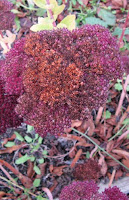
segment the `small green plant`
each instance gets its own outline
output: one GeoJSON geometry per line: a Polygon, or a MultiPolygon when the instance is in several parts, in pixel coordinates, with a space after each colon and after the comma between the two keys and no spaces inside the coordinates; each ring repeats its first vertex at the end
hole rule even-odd
{"type": "Polygon", "coordinates": [[[39,17],[38,20],[38,24],[34,25],[30,28],[30,30],[35,32],[43,30],[52,30],[58,28],[66,28],[70,30],[76,29],[75,28],[75,15],[71,15],[71,14],[67,16],[57,25],[56,22],[58,15],[65,9],[65,5],[64,4],[60,5],[59,6],[56,0],[50,0],[50,2],[46,0],[34,0],[34,2],[38,7],[42,9],[46,9],[47,11],[47,17],[39,17]]]}
{"type": "Polygon", "coordinates": [[[34,168],[33,168],[36,174],[41,174],[41,172],[38,166],[38,164],[43,164],[45,161],[46,156],[48,153],[46,149],[45,151],[42,147],[43,138],[41,137],[36,133],[37,134],[32,134],[34,132],[34,128],[32,126],[28,125],[27,126],[27,133],[31,133],[31,135],[32,136],[25,135],[27,136],[23,137],[17,132],[13,132],[16,134],[16,139],[22,141],[22,142],[26,142],[28,145],[28,149],[26,154],[16,160],[16,164],[22,164],[26,162],[27,160],[31,160],[31,162],[34,162],[34,168]]]}
{"type": "MultiPolygon", "coordinates": [[[[122,91],[123,90],[122,81],[121,79],[117,79],[117,81],[114,86],[115,89],[119,91],[122,91]]],[[[129,91],[129,85],[128,83],[126,90],[128,93],[129,91]]],[[[126,76],[124,76],[123,78],[125,81],[126,77],[126,76]]]]}

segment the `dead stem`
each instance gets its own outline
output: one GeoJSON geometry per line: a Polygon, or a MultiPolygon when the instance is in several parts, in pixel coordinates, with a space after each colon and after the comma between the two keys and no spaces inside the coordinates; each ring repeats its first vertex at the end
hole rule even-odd
{"type": "Polygon", "coordinates": [[[103,111],[103,107],[100,107],[98,111],[95,123],[97,126],[102,116],[103,111]]]}
{"type": "Polygon", "coordinates": [[[129,10],[124,24],[124,25],[121,36],[119,40],[119,47],[120,49],[123,39],[124,35],[127,25],[127,23],[129,19],[129,10]]]}
{"type": "Polygon", "coordinates": [[[72,129],[72,130],[87,138],[88,140],[96,146],[107,155],[113,159],[115,161],[126,169],[129,170],[129,168],[127,167],[122,163],[111,155],[101,147],[95,142],[87,135],[86,134],[79,131],[73,128],[72,129]]]}
{"type": "Polygon", "coordinates": [[[125,82],[124,87],[124,88],[121,94],[121,95],[118,106],[116,110],[115,116],[117,117],[120,113],[121,112],[121,108],[123,103],[123,101],[126,95],[126,89],[129,82],[129,76],[128,74],[125,82]]]}
{"type": "Polygon", "coordinates": [[[124,138],[129,134],[129,130],[128,130],[122,134],[117,140],[117,142],[118,142],[124,138]]]}
{"type": "Polygon", "coordinates": [[[4,173],[10,180],[11,181],[16,184],[16,182],[10,175],[4,168],[0,163],[0,168],[4,173]]]}
{"type": "Polygon", "coordinates": [[[118,131],[123,122],[127,117],[129,114],[129,105],[126,110],[122,116],[120,120],[116,126],[114,130],[115,132],[118,131]]]}
{"type": "MultiPolygon", "coordinates": [[[[56,24],[54,18],[53,13],[51,9],[48,9],[48,11],[50,15],[50,18],[54,21],[52,22],[54,29],[56,26],[56,24]]],[[[47,4],[50,5],[50,1],[48,0],[46,0],[47,4]]]]}
{"type": "Polygon", "coordinates": [[[112,184],[115,177],[116,171],[116,169],[114,169],[111,176],[108,186],[111,187],[112,184]]]}

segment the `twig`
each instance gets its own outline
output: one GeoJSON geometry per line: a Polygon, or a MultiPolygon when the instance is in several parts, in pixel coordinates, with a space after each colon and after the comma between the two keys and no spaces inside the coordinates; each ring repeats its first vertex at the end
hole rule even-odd
{"type": "Polygon", "coordinates": [[[99,122],[101,118],[103,111],[103,107],[100,107],[98,111],[95,123],[97,125],[99,122]]]}
{"type": "Polygon", "coordinates": [[[129,130],[128,130],[122,134],[117,140],[117,142],[118,142],[128,135],[129,134],[129,130]]]}
{"type": "Polygon", "coordinates": [[[125,93],[128,83],[129,83],[129,75],[128,73],[125,83],[124,88],[121,95],[117,109],[115,115],[117,117],[121,111],[122,104],[124,99],[126,95],[126,91],[125,93]]]}
{"type": "Polygon", "coordinates": [[[70,168],[73,168],[80,157],[82,153],[82,149],[79,149],[76,155],[75,156],[75,157],[72,162],[70,166],[72,167],[70,168]]]}
{"type": "Polygon", "coordinates": [[[4,173],[12,182],[16,184],[16,182],[10,175],[4,168],[1,164],[0,162],[0,168],[4,173]]]}
{"type": "MultiPolygon", "coordinates": [[[[0,179],[1,179],[12,185],[13,185],[24,191],[26,189],[24,188],[23,187],[16,184],[1,176],[0,175],[0,179]]],[[[38,196],[33,193],[29,191],[28,190],[28,194],[32,195],[32,196],[36,197],[38,196]]],[[[43,200],[47,200],[47,199],[42,197],[43,200]]]]}
{"type": "Polygon", "coordinates": [[[107,155],[112,158],[112,159],[118,163],[126,169],[129,170],[129,168],[125,166],[125,165],[115,158],[102,148],[96,143],[88,136],[86,134],[79,131],[73,128],[72,129],[72,130],[80,134],[85,137],[90,141],[102,151],[107,155]]]}
{"type": "MultiPolygon", "coordinates": [[[[48,9],[48,11],[50,15],[50,18],[54,21],[52,22],[54,29],[56,26],[56,24],[54,18],[53,13],[51,9],[48,9]]],[[[50,5],[50,1],[48,0],[46,0],[47,4],[50,5]]]]}
{"type": "Polygon", "coordinates": [[[126,19],[124,25],[121,36],[119,40],[119,49],[121,46],[121,44],[123,40],[124,35],[127,25],[127,23],[129,19],[129,11],[128,11],[126,19]]]}
{"type": "Polygon", "coordinates": [[[115,131],[119,130],[119,129],[123,122],[127,117],[129,114],[129,105],[126,110],[122,116],[120,120],[116,126],[114,130],[115,131]]]}
{"type": "Polygon", "coordinates": [[[110,188],[112,184],[116,173],[116,169],[114,169],[111,176],[109,183],[108,187],[109,186],[110,188]]]}

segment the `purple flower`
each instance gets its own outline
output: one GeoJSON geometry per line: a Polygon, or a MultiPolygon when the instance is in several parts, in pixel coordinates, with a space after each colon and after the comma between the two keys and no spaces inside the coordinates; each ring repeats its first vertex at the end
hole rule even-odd
{"type": "Polygon", "coordinates": [[[0,30],[4,30],[11,29],[14,23],[14,20],[15,16],[11,11],[11,10],[13,6],[13,4],[6,0],[0,0],[0,30]]]}

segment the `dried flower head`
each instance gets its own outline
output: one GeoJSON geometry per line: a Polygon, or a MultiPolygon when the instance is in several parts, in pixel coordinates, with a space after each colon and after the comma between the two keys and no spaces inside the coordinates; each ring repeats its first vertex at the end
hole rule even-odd
{"type": "Polygon", "coordinates": [[[109,200],[128,200],[128,196],[127,198],[126,194],[122,193],[119,189],[118,187],[114,186],[114,187],[106,189],[104,189],[106,190],[102,193],[105,194],[108,196],[109,200]]]}
{"type": "Polygon", "coordinates": [[[20,125],[23,120],[18,117],[15,112],[14,109],[16,105],[17,101],[17,96],[13,96],[5,94],[5,91],[3,87],[5,87],[2,85],[4,85],[2,81],[0,79],[0,134],[4,133],[5,132],[7,128],[14,127],[18,127],[16,126],[20,125]]]}
{"type": "Polygon", "coordinates": [[[96,161],[91,159],[87,159],[89,160],[85,163],[83,164],[77,164],[74,170],[74,174],[73,172],[75,179],[83,181],[86,180],[92,180],[97,181],[100,176],[100,167],[96,161]]]}
{"type": "Polygon", "coordinates": [[[87,113],[90,113],[93,108],[97,109],[97,108],[105,103],[108,94],[109,82],[112,79],[120,78],[124,72],[121,64],[118,45],[117,45],[115,40],[107,29],[98,25],[90,26],[92,25],[87,25],[72,31],[72,32],[66,29],[60,29],[49,31],[44,31],[32,34],[26,37],[24,42],[19,42],[20,46],[15,46],[7,56],[2,72],[4,79],[9,80],[5,87],[7,92],[13,93],[13,89],[16,94],[22,94],[19,99],[19,103],[15,111],[21,116],[22,116],[32,125],[36,127],[36,128],[42,136],[49,132],[55,134],[61,131],[62,133],[64,126],[70,126],[70,120],[78,119],[82,120],[87,118],[87,113]],[[14,84],[12,85],[8,83],[14,80],[14,84]],[[20,53],[19,48],[23,48],[20,53]],[[9,68],[13,65],[12,69],[9,68]],[[21,77],[20,81],[17,80],[21,77]]]}
{"type": "Polygon", "coordinates": [[[109,200],[105,194],[99,194],[98,190],[98,186],[92,181],[90,182],[86,181],[80,182],[82,181],[73,181],[75,182],[71,182],[73,183],[69,185],[64,187],[61,191],[59,198],[59,200],[74,200],[72,199],[79,200],[109,200]]]}
{"type": "Polygon", "coordinates": [[[11,28],[12,28],[13,24],[14,24],[14,20],[15,16],[11,11],[11,10],[13,6],[13,4],[7,0],[1,0],[0,3],[0,30],[7,30],[11,28]]]}

